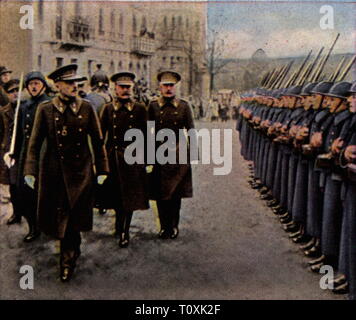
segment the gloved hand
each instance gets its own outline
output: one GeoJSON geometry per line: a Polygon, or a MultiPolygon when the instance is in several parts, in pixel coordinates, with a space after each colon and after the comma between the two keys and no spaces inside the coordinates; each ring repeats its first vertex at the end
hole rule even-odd
{"type": "Polygon", "coordinates": [[[23,178],[25,179],[25,183],[32,189],[34,189],[35,181],[36,180],[34,176],[30,175],[27,175],[23,178]]]}
{"type": "Polygon", "coordinates": [[[15,159],[12,158],[12,154],[9,153],[11,152],[7,152],[4,156],[3,159],[7,167],[10,168],[15,164],[15,159]]]}
{"type": "Polygon", "coordinates": [[[151,173],[153,170],[153,165],[150,165],[146,166],[146,173],[151,173]]]}
{"type": "Polygon", "coordinates": [[[99,175],[97,178],[97,183],[100,185],[102,185],[107,178],[107,175],[99,175]]]}

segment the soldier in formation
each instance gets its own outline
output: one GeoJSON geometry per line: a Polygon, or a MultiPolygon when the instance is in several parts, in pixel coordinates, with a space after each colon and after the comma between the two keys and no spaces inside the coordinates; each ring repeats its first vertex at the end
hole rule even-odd
{"type": "Polygon", "coordinates": [[[249,163],[251,173],[249,182],[252,188],[259,191],[261,197],[278,217],[285,231],[289,233],[289,238],[300,247],[305,256],[309,258],[308,264],[311,271],[318,273],[324,265],[331,266],[336,274],[332,282],[333,292],[339,294],[348,292],[351,299],[356,298],[356,268],[355,231],[356,227],[355,210],[355,161],[356,157],[355,142],[356,121],[355,99],[356,83],[350,83],[343,80],[355,60],[354,56],[342,71],[341,64],[327,81],[320,81],[321,63],[317,64],[317,59],[309,67],[302,64],[299,70],[300,78],[297,71],[287,80],[283,81],[283,76],[265,79],[263,86],[243,94],[238,112],[237,127],[241,144],[241,154],[249,163]]]}

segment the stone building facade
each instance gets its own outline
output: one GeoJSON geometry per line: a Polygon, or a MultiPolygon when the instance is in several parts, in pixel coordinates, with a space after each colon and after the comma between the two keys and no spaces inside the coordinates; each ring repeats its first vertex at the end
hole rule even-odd
{"type": "Polygon", "coordinates": [[[144,78],[152,92],[157,89],[156,73],[164,69],[172,69],[181,73],[183,78],[179,93],[185,97],[192,95],[196,97],[208,97],[208,74],[204,64],[206,40],[206,3],[125,2],[111,1],[7,1],[1,1],[0,28],[1,49],[0,64],[6,65],[18,74],[22,71],[39,70],[47,74],[55,68],[70,63],[77,63],[81,74],[91,76],[100,67],[109,74],[121,71],[130,71],[135,73],[138,79],[144,78]],[[24,15],[19,12],[22,5],[31,5],[33,9],[34,25],[33,30],[24,30],[20,28],[19,21],[24,15]]]}

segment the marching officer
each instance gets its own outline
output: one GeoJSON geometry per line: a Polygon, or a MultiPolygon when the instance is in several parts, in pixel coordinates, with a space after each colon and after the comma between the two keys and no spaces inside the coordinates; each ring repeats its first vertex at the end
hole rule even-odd
{"type": "MultiPolygon", "coordinates": [[[[23,174],[25,158],[32,129],[36,110],[39,104],[49,99],[45,92],[47,88],[47,84],[43,74],[37,71],[34,71],[27,74],[25,78],[25,86],[30,96],[30,98],[23,102],[20,106],[17,119],[17,129],[15,135],[15,142],[14,153],[7,155],[17,163],[18,163],[18,176],[17,181],[19,197],[22,205],[21,210],[22,215],[26,218],[29,228],[29,233],[24,237],[24,242],[30,242],[36,239],[40,233],[37,226],[37,190],[33,190],[25,183],[23,174]]],[[[21,221],[21,216],[14,215],[6,223],[11,224],[21,221]]],[[[11,162],[9,166],[13,165],[11,162]]]]}
{"type": "Polygon", "coordinates": [[[18,169],[17,163],[10,168],[7,167],[3,159],[4,155],[10,148],[12,135],[14,127],[14,122],[16,106],[18,97],[19,87],[19,79],[10,79],[4,86],[4,90],[8,97],[9,103],[5,106],[0,109],[0,156],[0,183],[5,185],[9,185],[10,197],[10,201],[12,205],[13,209],[13,213],[12,217],[16,217],[17,221],[21,220],[21,209],[19,204],[19,200],[18,189],[16,184],[16,180],[18,169]]]}
{"type": "Polygon", "coordinates": [[[109,160],[110,174],[103,187],[105,198],[102,205],[106,208],[113,208],[116,212],[115,235],[119,236],[119,247],[124,248],[129,245],[129,230],[133,213],[136,210],[144,210],[149,208],[147,187],[146,182],[146,171],[144,162],[145,156],[145,148],[136,151],[136,157],[141,157],[141,163],[137,163],[131,164],[127,163],[124,156],[128,146],[133,142],[125,141],[125,135],[128,130],[133,129],[140,130],[146,137],[147,115],[147,111],[145,105],[141,103],[135,102],[132,98],[135,75],[129,72],[120,72],[115,74],[111,77],[111,81],[115,84],[115,90],[116,96],[113,102],[104,105],[100,113],[100,117],[103,134],[106,142],[105,144],[109,160]]]}
{"type": "MultiPolygon", "coordinates": [[[[157,200],[157,204],[161,228],[159,235],[160,239],[177,238],[179,231],[178,227],[180,215],[181,203],[181,199],[192,197],[192,175],[190,163],[184,164],[169,164],[161,164],[156,162],[153,169],[151,180],[150,191],[152,190],[151,198],[157,200]]],[[[192,113],[189,104],[185,101],[176,97],[176,85],[181,80],[181,76],[177,73],[172,71],[163,71],[157,75],[161,96],[157,101],[153,101],[149,104],[148,111],[148,117],[150,121],[154,121],[156,132],[162,129],[168,129],[173,130],[177,138],[174,148],[177,161],[179,153],[180,143],[179,138],[179,129],[184,129],[188,130],[194,128],[194,123],[192,113]]]]}
{"type": "Polygon", "coordinates": [[[60,240],[60,279],[64,282],[70,280],[74,271],[77,259],[80,255],[81,231],[88,231],[92,229],[93,219],[93,190],[95,174],[93,168],[93,161],[88,140],[88,135],[91,139],[92,148],[95,158],[95,165],[98,184],[102,184],[106,178],[109,170],[107,157],[98,117],[90,103],[78,97],[78,90],[77,83],[85,78],[76,74],[78,66],[73,64],[59,68],[51,73],[48,78],[53,80],[60,93],[49,102],[45,102],[38,106],[28,149],[24,170],[26,183],[33,189],[38,180],[38,217],[40,230],[47,234],[60,240]],[[40,151],[46,139],[47,143],[40,163],[40,151]]]}

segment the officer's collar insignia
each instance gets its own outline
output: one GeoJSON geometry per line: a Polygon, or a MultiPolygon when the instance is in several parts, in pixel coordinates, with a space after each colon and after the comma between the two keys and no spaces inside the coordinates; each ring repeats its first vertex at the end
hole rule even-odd
{"type": "Polygon", "coordinates": [[[120,109],[121,107],[125,107],[127,110],[132,111],[134,106],[134,102],[131,100],[128,102],[124,104],[118,99],[115,99],[114,103],[113,104],[114,108],[116,111],[120,109]]]}
{"type": "MultiPolygon", "coordinates": [[[[167,104],[167,101],[163,98],[165,97],[160,97],[157,101],[160,108],[161,106],[161,108],[167,104]]],[[[178,108],[179,103],[179,99],[175,98],[174,97],[170,103],[176,108],[178,108]]]]}
{"type": "Polygon", "coordinates": [[[52,99],[52,102],[54,106],[59,112],[63,114],[66,109],[66,105],[62,102],[58,96],[57,96],[52,99]]]}
{"type": "MultiPolygon", "coordinates": [[[[53,104],[58,111],[63,114],[65,112],[67,105],[63,103],[59,97],[58,95],[57,97],[53,98],[52,103],[53,101],[53,104]]],[[[75,102],[71,103],[70,106],[71,109],[74,114],[78,114],[79,111],[82,104],[82,99],[78,97],[76,97],[75,102]]]]}

